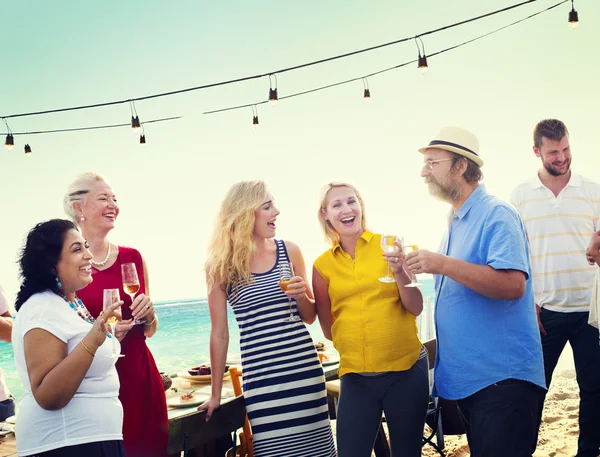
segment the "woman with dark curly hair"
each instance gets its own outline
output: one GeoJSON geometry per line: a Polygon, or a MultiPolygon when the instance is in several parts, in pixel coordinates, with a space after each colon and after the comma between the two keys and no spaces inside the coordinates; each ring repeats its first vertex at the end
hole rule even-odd
{"type": "Polygon", "coordinates": [[[114,316],[121,318],[117,311],[122,302],[116,303],[94,320],[75,293],[92,281],[90,260],[92,256],[85,241],[71,221],[55,219],[37,225],[30,231],[20,257],[20,266],[22,282],[16,301],[17,314],[12,336],[16,367],[25,389],[24,395],[19,407],[19,420],[15,428],[18,456],[53,457],[85,456],[90,457],[125,457],[122,439],[122,407],[118,399],[119,382],[112,353],[112,335],[108,334],[107,320],[114,316]]]}

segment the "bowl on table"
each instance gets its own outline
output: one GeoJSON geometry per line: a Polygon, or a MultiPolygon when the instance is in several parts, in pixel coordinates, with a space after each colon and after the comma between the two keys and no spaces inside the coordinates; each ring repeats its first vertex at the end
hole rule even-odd
{"type": "MultiPolygon", "coordinates": [[[[189,368],[186,372],[179,372],[178,376],[184,379],[194,382],[211,382],[212,376],[212,371],[210,365],[206,364],[202,364],[194,367],[189,368]]],[[[226,378],[229,376],[229,365],[226,365],[224,370],[223,377],[226,378]]]]}

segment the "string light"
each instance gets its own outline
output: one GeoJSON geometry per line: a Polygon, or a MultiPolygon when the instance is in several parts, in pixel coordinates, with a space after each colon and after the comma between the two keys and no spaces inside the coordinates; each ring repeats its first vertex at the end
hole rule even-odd
{"type": "Polygon", "coordinates": [[[146,143],[145,130],[142,124],[140,138],[139,142],[141,146],[145,145],[146,143]]]}
{"type": "Polygon", "coordinates": [[[253,105],[252,107],[253,115],[253,126],[257,127],[259,124],[258,114],[257,111],[257,107],[253,105]]]}
{"type": "Polygon", "coordinates": [[[271,75],[270,73],[269,78],[270,85],[269,96],[268,101],[272,104],[273,104],[278,101],[277,82],[277,78],[275,74],[271,75]],[[273,90],[272,79],[273,77],[275,80],[275,87],[273,90]]]}
{"type": "MultiPolygon", "coordinates": [[[[33,131],[26,131],[22,132],[14,133],[14,135],[33,135],[53,133],[62,133],[67,132],[82,131],[103,129],[125,127],[131,128],[131,123],[123,123],[119,124],[106,125],[83,127],[64,129],[49,130],[33,131]]],[[[146,121],[140,125],[174,120],[181,119],[181,116],[174,117],[164,118],[146,121]]],[[[0,135],[5,135],[2,132],[0,135]]]]}
{"type": "MultiPolygon", "coordinates": [[[[401,68],[411,64],[418,63],[418,59],[414,59],[364,75],[340,81],[326,85],[287,95],[278,99],[282,100],[297,97],[325,90],[354,82],[366,78],[371,77],[401,68]]],[[[429,57],[433,57],[451,51],[499,32],[505,29],[509,28],[547,12],[571,0],[563,0],[551,6],[505,25],[486,33],[454,45],[448,47],[430,54],[429,57]]],[[[208,115],[245,108],[256,105],[267,103],[267,101],[260,101],[251,103],[221,108],[203,112],[204,115],[208,115]]],[[[453,27],[457,25],[462,24],[498,13],[499,12],[489,13],[480,17],[442,28],[420,34],[419,36],[427,35],[443,29],[453,27]]],[[[524,3],[518,5],[514,5],[512,8],[523,5],[524,3]]],[[[417,38],[411,36],[411,40],[417,38]]]]}
{"type": "Polygon", "coordinates": [[[8,151],[12,151],[12,150],[14,146],[14,140],[13,135],[9,133],[6,137],[5,144],[6,148],[7,146],[8,151]]]}
{"type": "Polygon", "coordinates": [[[131,122],[132,131],[137,135],[140,131],[141,125],[135,105],[135,102],[132,100],[130,100],[131,122]]]}
{"type": "Polygon", "coordinates": [[[369,100],[371,97],[370,90],[368,86],[368,82],[366,78],[363,78],[363,84],[364,88],[363,99],[365,100],[369,100]]]}
{"type": "Polygon", "coordinates": [[[425,51],[424,44],[420,36],[415,37],[415,42],[417,46],[418,52],[418,64],[417,68],[421,70],[422,74],[424,74],[427,70],[428,69],[427,58],[425,51]],[[418,39],[421,43],[421,47],[423,52],[423,55],[421,55],[421,49],[419,48],[418,39]]]}
{"type": "MultiPolygon", "coordinates": [[[[394,45],[421,37],[467,24],[532,3],[539,0],[524,0],[517,4],[502,8],[497,10],[421,33],[416,36],[412,36],[334,56],[265,73],[193,87],[139,97],[134,99],[120,100],[94,104],[15,114],[0,117],[5,118],[20,117],[94,108],[109,106],[128,102],[132,104],[137,101],[163,97],[225,85],[238,83],[267,76],[275,78],[275,88],[270,87],[268,101],[280,100],[277,93],[277,83],[276,74],[287,72],[336,60],[394,45]]],[[[429,55],[429,57],[454,49],[465,44],[526,20],[557,7],[570,0],[562,0],[553,5],[516,22],[474,39],[429,55]]],[[[332,84],[283,97],[281,99],[302,95],[347,83],[362,78],[354,78],[347,81],[332,84]]],[[[48,133],[116,127],[120,125],[83,128],[52,130],[36,132],[34,133],[48,133]]],[[[569,18],[572,26],[578,23],[578,15],[574,8],[574,0],[571,0],[572,8],[569,18]]],[[[417,62],[420,69],[426,68],[427,58],[423,48],[423,56],[419,55],[417,62]]],[[[362,77],[363,78],[401,67],[407,64],[403,63],[362,77]]],[[[134,118],[142,126],[136,113],[132,118],[131,126],[136,132],[138,127],[134,125],[134,118]]],[[[228,108],[206,112],[206,114],[244,107],[248,105],[228,108]]],[[[253,117],[253,125],[259,124],[257,115],[253,117]],[[256,124],[254,124],[254,117],[257,117],[256,124]]],[[[268,103],[262,101],[253,105],[268,103]]],[[[12,138],[12,132],[8,133],[12,138]]],[[[14,139],[11,144],[14,146],[14,139]]]]}
{"type": "Polygon", "coordinates": [[[131,127],[134,129],[139,129],[141,126],[140,121],[138,116],[133,117],[132,115],[131,123],[131,127]]]}
{"type": "Polygon", "coordinates": [[[32,152],[31,148],[29,144],[25,144],[24,148],[24,152],[26,156],[30,155],[32,152]]]}
{"type": "Polygon", "coordinates": [[[7,135],[5,141],[5,146],[7,147],[8,151],[12,150],[14,146],[14,138],[11,130],[10,127],[7,122],[3,117],[3,122],[5,123],[7,131],[7,135]]]}
{"type": "Polygon", "coordinates": [[[571,0],[572,5],[572,9],[569,13],[569,23],[572,29],[573,29],[577,28],[579,20],[578,17],[578,13],[574,8],[574,0],[571,0]]]}

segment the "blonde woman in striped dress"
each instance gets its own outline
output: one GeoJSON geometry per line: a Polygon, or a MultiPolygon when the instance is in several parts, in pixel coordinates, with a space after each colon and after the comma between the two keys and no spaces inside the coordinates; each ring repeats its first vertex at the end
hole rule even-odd
{"type": "Polygon", "coordinates": [[[240,331],[244,396],[253,436],[255,457],[288,456],[332,457],[336,455],[329,419],[324,375],[312,340],[304,324],[314,322],[316,315],[312,291],[307,283],[304,261],[300,250],[294,243],[274,239],[279,210],[275,207],[273,198],[261,180],[233,184],[222,204],[211,243],[207,270],[208,300],[211,318],[210,352],[213,377],[211,398],[198,409],[207,411],[207,420],[220,403],[223,371],[225,366],[229,337],[227,321],[227,301],[233,309],[240,331]],[[285,294],[279,287],[280,266],[288,269],[291,263],[294,271],[285,294]]]}

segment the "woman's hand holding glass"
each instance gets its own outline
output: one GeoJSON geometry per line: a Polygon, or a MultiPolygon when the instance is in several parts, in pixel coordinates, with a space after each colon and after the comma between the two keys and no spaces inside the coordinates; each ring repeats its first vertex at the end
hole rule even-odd
{"type": "Polygon", "coordinates": [[[383,251],[384,260],[388,262],[391,271],[395,277],[405,272],[403,267],[404,265],[405,255],[403,251],[402,243],[400,238],[396,237],[394,244],[394,250],[390,252],[383,251]]]}
{"type": "Polygon", "coordinates": [[[306,291],[306,286],[302,278],[294,275],[293,265],[289,262],[286,261],[279,263],[278,267],[280,279],[279,282],[279,286],[286,295],[288,299],[289,316],[283,319],[287,322],[296,322],[301,320],[299,316],[294,315],[292,308],[292,298],[296,298],[302,296],[306,291]],[[294,284],[293,290],[288,290],[289,286],[294,284]],[[299,284],[300,281],[302,285],[299,284]]]}
{"type": "Polygon", "coordinates": [[[154,318],[154,309],[151,298],[144,294],[140,294],[135,297],[130,308],[132,311],[132,315],[134,319],[134,323],[140,323],[151,322],[154,318]]]}
{"type": "Polygon", "coordinates": [[[93,343],[96,348],[103,344],[107,336],[110,327],[108,323],[109,319],[115,318],[120,321],[121,317],[120,308],[123,304],[123,301],[118,301],[113,303],[107,308],[103,310],[101,314],[94,322],[92,329],[88,334],[92,339],[93,343]]]}
{"type": "Polygon", "coordinates": [[[115,358],[124,357],[124,354],[117,354],[115,327],[117,323],[121,318],[121,314],[110,313],[109,311],[118,305],[118,310],[123,303],[120,299],[119,289],[104,289],[103,294],[103,310],[99,317],[103,318],[109,325],[112,333],[112,353],[106,357],[115,358]]]}
{"type": "Polygon", "coordinates": [[[306,287],[306,283],[302,277],[298,276],[294,276],[290,278],[287,284],[287,288],[285,292],[288,297],[293,298],[297,300],[302,298],[306,293],[307,289],[306,287]]]}

